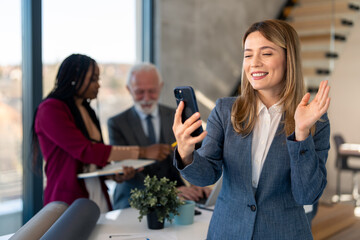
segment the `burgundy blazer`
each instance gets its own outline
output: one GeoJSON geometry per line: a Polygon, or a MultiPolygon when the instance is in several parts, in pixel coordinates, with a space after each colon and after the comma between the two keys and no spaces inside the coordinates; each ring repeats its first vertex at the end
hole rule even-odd
{"type": "MultiPolygon", "coordinates": [[[[83,180],[77,178],[77,173],[81,173],[84,163],[90,164],[91,163],[101,167],[105,166],[112,147],[101,143],[93,143],[88,139],[84,135],[76,125],[74,118],[66,104],[60,100],[54,99],[48,99],[39,104],[35,122],[35,131],[38,137],[41,150],[45,161],[46,161],[45,172],[47,179],[47,183],[44,192],[44,205],[53,201],[62,201],[70,204],[75,200],[79,198],[88,198],[88,193],[83,180]]],[[[101,180],[102,189],[108,202],[109,210],[111,206],[106,186],[102,178],[101,180]]]]}

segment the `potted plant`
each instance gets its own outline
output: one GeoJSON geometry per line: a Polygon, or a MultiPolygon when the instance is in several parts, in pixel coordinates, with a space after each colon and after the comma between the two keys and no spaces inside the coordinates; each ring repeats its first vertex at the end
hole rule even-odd
{"type": "Polygon", "coordinates": [[[179,214],[178,211],[178,207],[185,203],[177,197],[178,191],[175,186],[176,186],[176,181],[171,181],[165,177],[159,179],[155,176],[151,177],[147,176],[144,181],[145,189],[138,189],[136,188],[131,190],[131,196],[129,200],[131,207],[138,209],[140,214],[138,218],[140,222],[146,214],[148,222],[148,227],[151,229],[160,229],[164,227],[164,220],[166,219],[172,222],[172,217],[179,214]]]}

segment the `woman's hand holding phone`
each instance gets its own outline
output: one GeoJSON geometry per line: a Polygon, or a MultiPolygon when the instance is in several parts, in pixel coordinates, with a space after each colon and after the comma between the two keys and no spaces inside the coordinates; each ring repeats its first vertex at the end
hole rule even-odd
{"type": "Polygon", "coordinates": [[[199,135],[194,137],[190,135],[203,124],[200,118],[200,113],[198,112],[195,113],[182,124],[182,113],[184,109],[184,103],[185,102],[181,101],[178,106],[175,114],[173,127],[173,131],[177,142],[178,152],[183,161],[184,165],[189,165],[192,161],[192,154],[195,148],[195,144],[203,140],[208,132],[204,131],[199,135]]]}

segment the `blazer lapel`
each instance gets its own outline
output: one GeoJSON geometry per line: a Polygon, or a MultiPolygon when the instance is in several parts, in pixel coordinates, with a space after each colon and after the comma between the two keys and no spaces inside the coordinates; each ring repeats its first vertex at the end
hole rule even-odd
{"type": "Polygon", "coordinates": [[[173,136],[172,129],[173,117],[168,115],[164,112],[164,110],[160,104],[159,107],[160,125],[160,142],[163,143],[169,143],[176,140],[174,140],[174,134],[173,136]],[[170,132],[169,130],[170,128],[170,132]]]}
{"type": "Polygon", "coordinates": [[[245,139],[247,147],[243,149],[248,149],[247,154],[248,155],[245,159],[247,160],[246,167],[248,170],[249,175],[247,178],[249,182],[245,185],[249,187],[248,188],[247,191],[253,193],[252,180],[252,146],[253,132],[251,132],[245,139]]]}
{"type": "MultiPolygon", "coordinates": [[[[261,193],[263,189],[269,188],[268,184],[272,184],[273,182],[270,178],[276,178],[279,173],[279,168],[286,168],[287,163],[278,160],[284,158],[284,152],[283,154],[284,147],[287,152],[286,137],[284,131],[282,122],[280,122],[276,132],[273,140],[271,144],[263,166],[260,176],[257,193],[261,193]]],[[[256,199],[258,199],[258,194],[256,194],[256,199]]]]}
{"type": "MultiPolygon", "coordinates": [[[[244,137],[245,136],[240,135],[233,130],[230,138],[228,134],[227,140],[230,147],[226,147],[230,153],[229,158],[235,162],[230,164],[237,169],[229,169],[229,171],[238,176],[244,184],[247,193],[253,193],[252,182],[252,152],[251,154],[253,133],[251,132],[248,136],[244,137]]],[[[250,194],[253,196],[255,194],[250,194]]]]}
{"type": "Polygon", "coordinates": [[[143,128],[140,126],[142,126],[140,118],[136,112],[134,107],[132,107],[131,110],[130,114],[128,118],[128,122],[129,122],[128,126],[130,126],[131,130],[140,146],[144,146],[148,145],[148,139],[144,132],[143,128]]]}

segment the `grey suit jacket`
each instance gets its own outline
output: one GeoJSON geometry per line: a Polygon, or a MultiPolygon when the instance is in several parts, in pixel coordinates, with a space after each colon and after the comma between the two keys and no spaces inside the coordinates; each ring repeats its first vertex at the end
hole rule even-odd
{"type": "Polygon", "coordinates": [[[193,184],[201,186],[212,184],[223,174],[223,185],[217,201],[208,232],[208,239],[261,239],[282,240],[299,239],[303,240],[312,239],[310,227],[305,215],[303,205],[312,204],[319,199],[327,183],[325,166],[330,145],[329,143],[330,127],[327,115],[322,116],[323,121],[318,121],[316,125],[316,133],[303,141],[296,142],[293,134],[287,137],[284,132],[282,123],[280,123],[266,158],[261,174],[257,190],[255,194],[251,184],[252,179],[251,154],[252,134],[245,137],[235,133],[231,123],[231,108],[236,98],[218,99],[216,106],[211,113],[207,122],[207,129],[208,133],[201,148],[193,153],[193,162],[184,168],[179,160],[179,155],[175,154],[175,164],[181,171],[182,176],[193,184]]]}
{"type": "MultiPolygon", "coordinates": [[[[109,137],[111,145],[133,145],[146,146],[150,145],[149,141],[142,127],[140,118],[133,107],[113,117],[108,120],[109,137]]],[[[117,184],[114,192],[113,201],[114,209],[125,208],[130,206],[128,200],[130,196],[130,190],[134,188],[143,188],[143,182],[146,175],[162,177],[166,177],[173,181],[177,181],[177,186],[182,186],[184,184],[177,169],[172,165],[172,155],[163,161],[159,162],[147,167],[141,172],[136,174],[134,178],[121,184],[117,184]]],[[[160,143],[172,144],[175,140],[172,127],[175,111],[176,110],[163,105],[159,105],[160,125],[160,143]]]]}

